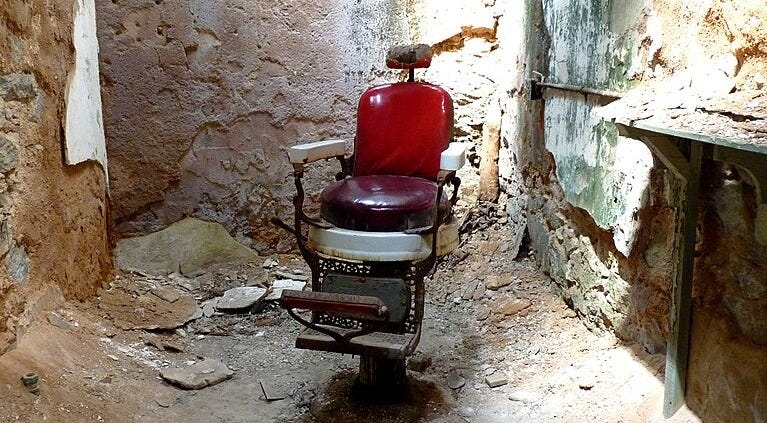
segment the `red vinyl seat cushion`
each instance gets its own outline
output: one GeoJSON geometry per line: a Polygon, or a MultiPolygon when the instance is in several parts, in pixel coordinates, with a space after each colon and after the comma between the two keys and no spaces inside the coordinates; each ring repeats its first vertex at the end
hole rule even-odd
{"type": "MultiPolygon", "coordinates": [[[[437,183],[418,177],[391,175],[370,175],[349,178],[336,182],[324,189],[321,195],[321,216],[327,221],[338,227],[353,230],[383,232],[404,230],[432,226],[437,192],[437,183]]],[[[449,206],[448,196],[443,193],[441,204],[443,217],[449,206]]]]}

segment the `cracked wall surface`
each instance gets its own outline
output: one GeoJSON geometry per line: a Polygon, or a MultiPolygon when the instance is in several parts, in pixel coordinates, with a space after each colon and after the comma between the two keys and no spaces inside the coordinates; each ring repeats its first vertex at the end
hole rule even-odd
{"type": "MultiPolygon", "coordinates": [[[[231,0],[214,3],[202,1],[153,1],[99,2],[98,9],[106,130],[110,162],[113,214],[118,232],[123,235],[152,232],[189,215],[222,222],[232,234],[257,249],[288,248],[267,220],[274,214],[288,216],[294,189],[284,149],[301,141],[353,137],[357,99],[365,88],[380,82],[398,80],[403,74],[385,69],[384,60],[387,47],[408,41],[405,3],[394,1],[291,2],[231,0]]],[[[320,165],[317,174],[328,175],[329,171],[320,165]]],[[[309,178],[309,193],[317,188],[309,178]]]]}
{"type": "MultiPolygon", "coordinates": [[[[683,185],[663,165],[653,163],[640,143],[616,135],[615,129],[593,117],[590,110],[608,100],[548,89],[542,102],[522,102],[518,152],[529,199],[526,205],[530,240],[542,269],[551,276],[556,290],[592,330],[613,330],[621,338],[639,342],[650,353],[661,353],[670,334],[669,317],[671,286],[675,268],[674,253],[683,185]]],[[[673,77],[686,82],[688,88],[706,95],[756,87],[763,81],[765,53],[761,47],[765,32],[759,25],[747,25],[767,12],[760,2],[659,0],[622,3],[569,0],[532,0],[527,2],[528,18],[540,24],[531,28],[527,40],[527,65],[549,76],[548,81],[621,91],[648,80],[673,77]]],[[[757,208],[754,186],[747,173],[731,165],[706,160],[696,252],[693,323],[687,402],[706,421],[761,421],[767,411],[767,391],[758,381],[767,377],[767,351],[764,347],[764,248],[755,238],[757,208]]]]}
{"type": "MultiPolygon", "coordinates": [[[[211,7],[207,2],[137,1],[98,3],[105,124],[109,155],[113,218],[120,237],[156,231],[188,215],[219,222],[241,241],[263,252],[290,248],[290,242],[267,221],[275,214],[289,219],[294,188],[284,150],[300,141],[339,138],[352,140],[355,128],[355,112],[359,95],[372,85],[406,79],[406,72],[385,69],[385,51],[394,44],[424,42],[433,45],[436,54],[431,69],[417,71],[416,78],[444,86],[455,100],[456,123],[455,140],[469,144],[471,166],[462,171],[464,201],[471,204],[477,196],[482,138],[489,106],[499,109],[503,91],[517,90],[521,80],[505,69],[520,66],[514,54],[505,54],[496,37],[505,36],[499,22],[518,15],[511,3],[474,0],[451,4],[426,0],[311,2],[253,2],[230,0],[211,7]]],[[[321,185],[337,170],[334,163],[314,165],[307,179],[307,193],[318,193],[321,185]]],[[[525,226],[521,219],[517,226],[519,244],[525,226]]],[[[497,135],[488,142],[499,144],[497,135]]],[[[505,155],[500,163],[511,162],[505,155]]]]}
{"type": "Polygon", "coordinates": [[[72,2],[61,1],[33,2],[2,0],[0,4],[0,261],[0,353],[13,346],[40,312],[67,298],[84,299],[93,295],[110,268],[106,221],[107,210],[105,182],[101,166],[91,162],[70,166],[64,165],[63,144],[65,84],[74,65],[72,36],[74,8],[72,2]]]}

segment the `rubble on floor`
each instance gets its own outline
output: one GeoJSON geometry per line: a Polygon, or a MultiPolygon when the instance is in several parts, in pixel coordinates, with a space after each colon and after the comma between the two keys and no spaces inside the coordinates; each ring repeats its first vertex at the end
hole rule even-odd
{"type": "Polygon", "coordinates": [[[235,373],[224,364],[217,360],[211,359],[207,359],[182,368],[172,368],[164,369],[160,372],[160,376],[165,380],[172,384],[180,387],[184,389],[196,390],[211,386],[231,378],[235,373]]]}

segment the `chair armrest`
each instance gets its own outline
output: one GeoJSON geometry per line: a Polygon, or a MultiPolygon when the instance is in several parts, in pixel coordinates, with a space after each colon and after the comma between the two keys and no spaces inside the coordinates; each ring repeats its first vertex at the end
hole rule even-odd
{"type": "Polygon", "coordinates": [[[327,140],[325,141],[320,141],[303,144],[291,147],[288,151],[288,155],[290,162],[294,164],[309,163],[322,159],[326,159],[345,155],[345,140],[327,140]]]}
{"type": "Polygon", "coordinates": [[[466,148],[465,144],[453,142],[441,153],[440,160],[440,170],[451,170],[453,171],[458,170],[465,164],[466,156],[466,148]]]}

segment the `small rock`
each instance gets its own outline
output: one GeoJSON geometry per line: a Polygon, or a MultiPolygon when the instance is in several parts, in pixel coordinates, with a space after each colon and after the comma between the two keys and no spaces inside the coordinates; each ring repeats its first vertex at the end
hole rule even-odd
{"type": "Polygon", "coordinates": [[[508,395],[509,400],[521,402],[526,403],[531,403],[537,401],[540,396],[536,393],[531,391],[515,391],[508,395]]]}
{"type": "Polygon", "coordinates": [[[65,331],[71,330],[71,325],[64,320],[57,314],[53,312],[50,312],[47,317],[50,324],[51,324],[65,331]]]}
{"type": "Polygon", "coordinates": [[[585,390],[590,390],[595,386],[596,382],[592,375],[584,375],[579,378],[578,385],[580,389],[585,390]]]}
{"type": "Polygon", "coordinates": [[[155,398],[155,402],[161,407],[165,408],[169,408],[171,406],[171,402],[168,400],[164,398],[155,398]]]}
{"type": "Polygon", "coordinates": [[[182,369],[173,368],[163,369],[160,373],[161,377],[170,383],[184,389],[198,390],[219,383],[232,377],[234,373],[224,364],[217,360],[211,359],[207,359],[203,361],[182,369]]]}
{"type": "Polygon", "coordinates": [[[262,267],[266,269],[270,269],[278,265],[278,263],[276,260],[272,259],[267,259],[263,262],[262,267]]]}
{"type": "Polygon", "coordinates": [[[222,297],[219,300],[216,306],[216,309],[221,310],[239,310],[251,307],[261,300],[266,296],[267,291],[265,288],[255,287],[237,287],[226,291],[222,297]]]}
{"type": "Polygon", "coordinates": [[[296,273],[296,271],[286,271],[278,270],[274,272],[275,276],[282,279],[289,279],[293,280],[298,281],[308,282],[311,278],[310,276],[296,273]]]}
{"type": "Polygon", "coordinates": [[[458,389],[464,386],[466,382],[466,380],[463,376],[459,370],[453,369],[448,375],[447,381],[448,385],[451,389],[458,389]]]}
{"type": "Polygon", "coordinates": [[[167,341],[161,343],[162,349],[165,351],[173,353],[183,353],[185,350],[184,346],[178,343],[167,341]]]}
{"type": "Polygon", "coordinates": [[[474,290],[475,292],[477,282],[471,282],[470,285],[466,286],[461,296],[462,300],[470,300],[473,298],[474,290]]]}
{"type": "Polygon", "coordinates": [[[461,406],[463,407],[459,407],[458,412],[461,416],[466,418],[475,417],[477,414],[476,409],[472,407],[468,406],[461,406]]]}
{"type": "Polygon", "coordinates": [[[479,321],[483,321],[487,319],[490,316],[491,312],[489,308],[484,306],[482,306],[478,308],[476,315],[476,320],[479,321]]]}
{"type": "Polygon", "coordinates": [[[203,314],[204,316],[209,318],[215,314],[216,307],[219,301],[220,297],[217,297],[206,301],[202,304],[202,308],[203,314]]]}
{"type": "Polygon", "coordinates": [[[271,288],[273,290],[266,296],[265,300],[270,301],[279,300],[282,294],[283,290],[287,289],[292,290],[303,291],[307,283],[305,281],[301,281],[290,279],[283,279],[274,281],[271,288]]]}
{"type": "Polygon", "coordinates": [[[755,84],[756,89],[760,89],[764,88],[765,85],[767,85],[767,80],[762,74],[758,73],[753,77],[753,80],[755,84]]]}
{"type": "Polygon", "coordinates": [[[472,300],[477,301],[481,300],[485,295],[486,289],[485,284],[480,282],[477,286],[472,295],[472,300]]]}
{"type": "Polygon", "coordinates": [[[259,383],[261,387],[264,398],[267,401],[271,401],[282,400],[288,396],[280,390],[274,385],[265,381],[261,380],[259,383]]]}
{"type": "Polygon", "coordinates": [[[509,275],[491,275],[487,277],[486,288],[493,291],[496,291],[503,287],[510,285],[513,281],[509,275]]]}
{"type": "Polygon", "coordinates": [[[181,293],[177,290],[173,288],[165,286],[158,288],[151,291],[154,295],[170,303],[174,303],[181,297],[181,293]]]}
{"type": "Polygon", "coordinates": [[[493,388],[505,385],[508,383],[508,378],[505,372],[497,372],[493,374],[485,377],[485,381],[489,387],[493,388]]]}
{"type": "Polygon", "coordinates": [[[425,371],[429,367],[430,367],[432,363],[432,357],[426,354],[420,354],[420,355],[412,357],[408,360],[407,364],[407,368],[414,371],[421,373],[425,371]]]}
{"type": "Polygon", "coordinates": [[[203,311],[201,307],[196,307],[195,311],[192,314],[187,320],[185,323],[188,322],[199,319],[199,318],[203,317],[203,311]]]}

